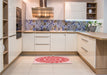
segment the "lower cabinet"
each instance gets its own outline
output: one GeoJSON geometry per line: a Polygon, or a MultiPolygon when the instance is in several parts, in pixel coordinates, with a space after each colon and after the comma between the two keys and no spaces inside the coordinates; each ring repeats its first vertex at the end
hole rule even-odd
{"type": "Polygon", "coordinates": [[[71,34],[67,33],[66,36],[66,51],[77,51],[77,34],[71,34]]]}
{"type": "Polygon", "coordinates": [[[9,37],[9,42],[8,40],[9,44],[8,48],[9,50],[9,64],[16,58],[18,54],[17,47],[16,36],[12,36],[14,37],[9,37]]]}
{"type": "Polygon", "coordinates": [[[66,42],[66,34],[64,33],[52,33],[51,36],[51,51],[65,51],[65,50],[66,46],[65,48],[66,42]]]}
{"type": "Polygon", "coordinates": [[[50,33],[36,33],[35,36],[35,44],[34,42],[35,46],[35,51],[50,51],[50,43],[51,45],[50,40],[51,42],[50,37],[50,33]]]}
{"type": "Polygon", "coordinates": [[[78,35],[78,51],[81,56],[85,58],[85,60],[87,60],[95,69],[96,65],[96,39],[95,39],[88,37],[80,35],[78,35]]]}
{"type": "Polygon", "coordinates": [[[77,51],[77,34],[67,33],[23,33],[23,51],[77,51]]]}
{"type": "Polygon", "coordinates": [[[9,65],[22,51],[22,38],[18,39],[16,39],[16,36],[12,36],[14,37],[9,37],[9,65]]]}
{"type": "Polygon", "coordinates": [[[3,42],[4,41],[0,40],[0,73],[3,69],[3,48],[2,45],[3,47],[3,42]]]}
{"type": "Polygon", "coordinates": [[[16,49],[18,54],[20,54],[22,51],[22,38],[18,38],[20,39],[16,39],[17,45],[16,49]]]}
{"type": "Polygon", "coordinates": [[[23,33],[23,51],[35,51],[35,47],[34,43],[35,41],[34,37],[34,33],[23,33]]]}

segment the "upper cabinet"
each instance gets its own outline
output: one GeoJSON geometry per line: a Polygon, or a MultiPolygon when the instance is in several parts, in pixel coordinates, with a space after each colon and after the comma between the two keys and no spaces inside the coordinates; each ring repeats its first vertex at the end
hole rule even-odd
{"type": "Polygon", "coordinates": [[[85,2],[65,2],[65,19],[86,19],[86,8],[87,10],[86,6],[87,8],[87,3],[85,2]]]}
{"type": "Polygon", "coordinates": [[[87,19],[97,19],[97,3],[87,3],[87,19]]]}

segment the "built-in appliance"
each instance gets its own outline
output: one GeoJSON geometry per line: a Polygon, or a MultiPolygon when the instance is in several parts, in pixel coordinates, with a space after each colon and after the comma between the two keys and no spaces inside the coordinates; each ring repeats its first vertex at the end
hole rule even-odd
{"type": "Polygon", "coordinates": [[[22,29],[22,12],[21,8],[17,7],[16,10],[16,38],[18,39],[22,37],[22,31],[21,33],[22,29]]]}
{"type": "Polygon", "coordinates": [[[54,13],[53,10],[55,10],[51,7],[47,7],[47,0],[39,0],[39,5],[41,6],[33,8],[32,9],[32,14],[33,18],[34,18],[45,19],[43,18],[52,19],[54,17],[54,13]]]}

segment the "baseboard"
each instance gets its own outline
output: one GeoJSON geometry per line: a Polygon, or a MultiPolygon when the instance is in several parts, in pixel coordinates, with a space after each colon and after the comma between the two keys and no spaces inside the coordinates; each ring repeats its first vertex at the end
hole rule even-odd
{"type": "Polygon", "coordinates": [[[78,53],[81,59],[89,66],[92,71],[96,73],[96,69],[83,57],[80,53],[78,53]]]}
{"type": "Polygon", "coordinates": [[[76,51],[71,52],[73,51],[66,52],[64,51],[37,51],[39,52],[35,51],[23,51],[21,55],[78,55],[78,52],[76,51]]]}
{"type": "Polygon", "coordinates": [[[96,70],[96,74],[103,75],[101,74],[107,75],[107,68],[97,68],[96,70]]]}
{"type": "Polygon", "coordinates": [[[6,66],[0,74],[0,75],[4,74],[2,73],[6,71],[6,68],[7,70],[9,66],[10,67],[19,57],[22,53],[23,52],[19,53],[19,54],[11,63],[6,66]]]}

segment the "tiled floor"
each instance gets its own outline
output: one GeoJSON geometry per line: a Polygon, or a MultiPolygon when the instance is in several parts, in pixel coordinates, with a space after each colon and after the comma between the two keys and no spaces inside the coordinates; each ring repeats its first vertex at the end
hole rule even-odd
{"type": "Polygon", "coordinates": [[[7,69],[3,74],[4,75],[95,75],[87,65],[77,56],[68,56],[71,58],[72,62],[72,64],[33,64],[33,63],[35,56],[20,56],[18,60],[7,69]]]}

